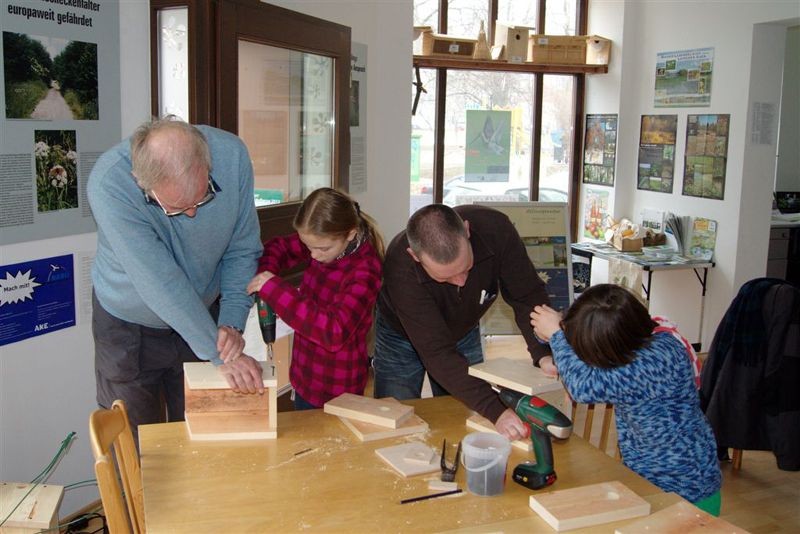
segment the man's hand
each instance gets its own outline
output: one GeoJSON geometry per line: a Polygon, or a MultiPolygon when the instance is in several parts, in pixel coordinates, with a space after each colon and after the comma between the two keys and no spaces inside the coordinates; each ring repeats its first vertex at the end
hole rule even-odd
{"type": "Polygon", "coordinates": [[[264,390],[261,365],[251,357],[243,353],[240,357],[235,359],[218,367],[219,372],[225,377],[232,390],[241,393],[256,393],[263,394],[264,390]]]}
{"type": "Polygon", "coordinates": [[[221,326],[218,328],[217,347],[220,357],[224,363],[229,363],[238,358],[242,353],[245,343],[242,333],[230,326],[221,326]]]}
{"type": "Polygon", "coordinates": [[[529,427],[525,424],[521,420],[512,409],[507,408],[500,416],[495,423],[495,427],[497,431],[511,441],[527,438],[530,433],[529,427]]]}
{"type": "Polygon", "coordinates": [[[248,294],[258,293],[263,285],[270,279],[275,276],[272,272],[265,271],[256,275],[248,284],[246,290],[248,294]]]}
{"type": "Polygon", "coordinates": [[[554,378],[558,376],[558,370],[555,364],[552,356],[545,356],[540,359],[538,363],[540,368],[546,376],[554,378]]]}
{"type": "Polygon", "coordinates": [[[531,325],[534,329],[536,336],[545,342],[549,342],[551,336],[557,331],[561,329],[560,322],[562,317],[560,313],[546,305],[535,306],[533,311],[530,315],[531,321],[531,325]]]}

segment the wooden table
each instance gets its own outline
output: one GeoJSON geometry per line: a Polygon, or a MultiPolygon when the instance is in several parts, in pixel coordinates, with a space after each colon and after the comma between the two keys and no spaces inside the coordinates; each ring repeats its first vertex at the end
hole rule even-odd
{"type": "MultiPolygon", "coordinates": [[[[463,423],[471,411],[450,396],[408,402],[432,429],[423,435],[362,443],[336,418],[319,410],[279,413],[278,440],[229,442],[190,442],[183,422],[140,426],[141,461],[144,487],[145,519],[148,532],[282,532],[303,530],[360,532],[373,531],[433,532],[506,523],[532,531],[552,531],[527,505],[531,491],[508,480],[503,495],[491,497],[474,496],[466,491],[466,472],[461,466],[455,479],[465,494],[400,505],[401,499],[428,494],[426,475],[403,479],[379,459],[373,450],[413,439],[423,440],[439,452],[443,438],[454,444],[469,432],[463,423]]],[[[559,479],[551,489],[560,489],[617,479],[654,503],[654,511],[676,500],[575,435],[566,441],[554,443],[555,466],[559,479]]],[[[525,453],[512,448],[508,471],[527,458],[525,453]]],[[[598,530],[613,532],[612,526],[598,530]]]]}

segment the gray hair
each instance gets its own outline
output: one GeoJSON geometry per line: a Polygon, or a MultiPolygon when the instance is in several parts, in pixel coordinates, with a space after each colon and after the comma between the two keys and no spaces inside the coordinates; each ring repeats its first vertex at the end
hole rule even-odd
{"type": "Polygon", "coordinates": [[[462,244],[468,237],[463,220],[452,208],[442,204],[431,204],[420,209],[413,214],[407,223],[406,234],[411,249],[418,258],[423,253],[439,264],[449,264],[457,259],[462,249],[462,244]]]}
{"type": "Polygon", "coordinates": [[[193,126],[172,115],[159,119],[155,119],[140,126],[130,139],[132,170],[138,184],[144,191],[149,191],[165,181],[169,181],[179,185],[185,185],[187,190],[191,191],[190,185],[195,178],[197,170],[202,166],[211,171],[211,157],[207,141],[201,132],[193,126]]]}

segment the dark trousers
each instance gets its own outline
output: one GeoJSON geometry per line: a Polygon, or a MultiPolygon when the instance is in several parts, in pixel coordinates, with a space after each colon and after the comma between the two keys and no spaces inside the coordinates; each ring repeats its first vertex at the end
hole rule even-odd
{"type": "Polygon", "coordinates": [[[109,409],[115,399],[122,399],[126,404],[135,442],[138,448],[138,425],[184,420],[184,402],[183,363],[200,361],[181,337],[174,330],[151,328],[121,320],[107,312],[93,295],[93,313],[92,326],[95,345],[95,369],[98,406],[109,409]]]}

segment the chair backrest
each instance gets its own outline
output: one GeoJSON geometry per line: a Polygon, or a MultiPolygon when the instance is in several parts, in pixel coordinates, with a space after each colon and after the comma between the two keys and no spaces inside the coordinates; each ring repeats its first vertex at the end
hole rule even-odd
{"type": "Polygon", "coordinates": [[[573,423],[573,432],[580,436],[603,452],[615,459],[621,459],[617,441],[616,428],[614,424],[614,410],[612,404],[582,404],[570,399],[572,405],[571,414],[571,419],[573,423]]]}
{"type": "Polygon", "coordinates": [[[111,533],[124,533],[143,534],[145,530],[141,472],[138,454],[134,443],[125,405],[122,400],[116,400],[110,409],[98,409],[91,414],[89,422],[91,444],[95,462],[95,472],[102,502],[111,533]]]}

